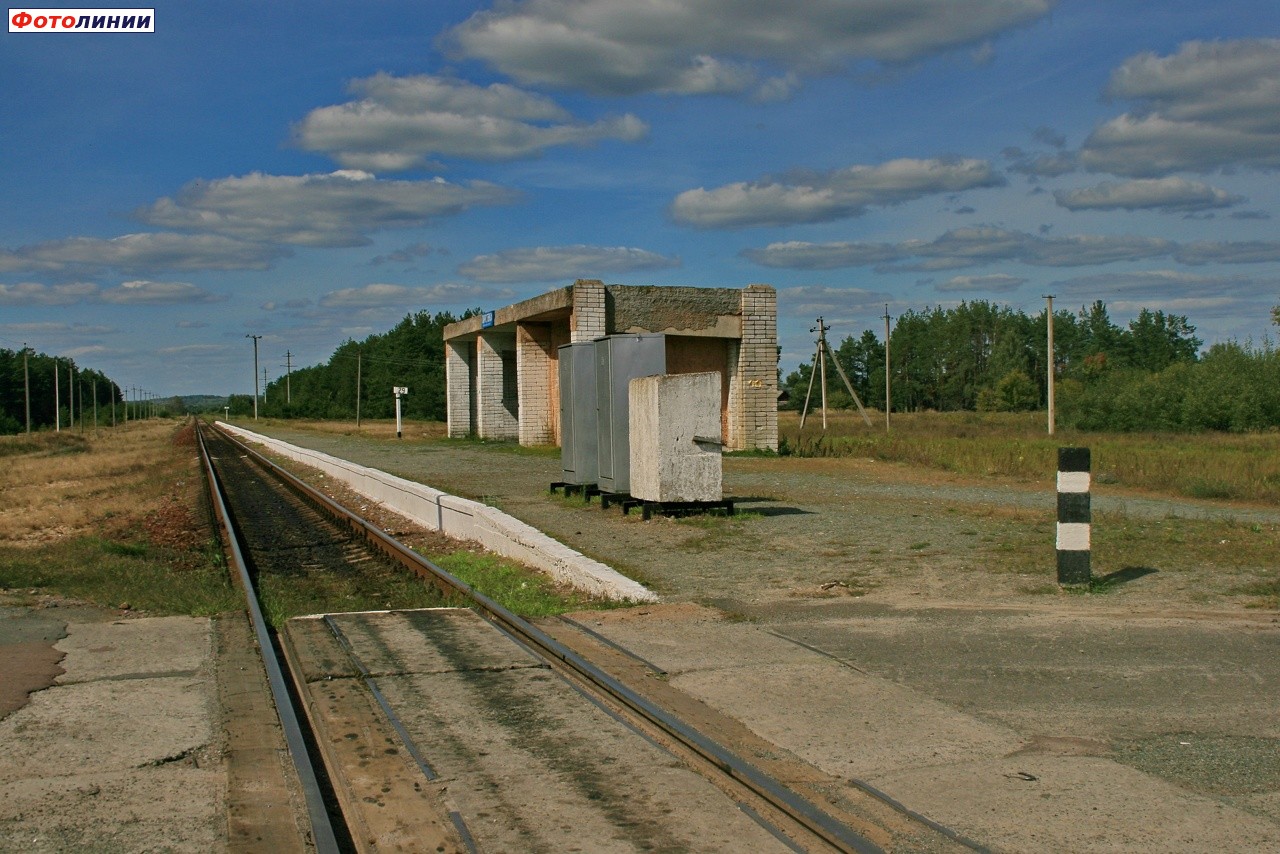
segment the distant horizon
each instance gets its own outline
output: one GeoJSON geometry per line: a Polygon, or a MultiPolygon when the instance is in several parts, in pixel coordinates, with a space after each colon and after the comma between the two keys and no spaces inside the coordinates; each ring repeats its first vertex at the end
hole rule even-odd
{"type": "Polygon", "coordinates": [[[1072,312],[1101,298],[1121,326],[1143,307],[1187,317],[1206,344],[1274,337],[1270,308],[1280,304],[1280,119],[1280,7],[1271,0],[1168,1],[1158,8],[1084,0],[972,0],[961,15],[945,0],[746,3],[705,0],[663,7],[624,0],[517,0],[507,3],[389,1],[371,8],[321,2],[306,13],[274,5],[172,3],[155,8],[152,33],[4,33],[0,72],[10,122],[0,132],[11,167],[0,178],[0,346],[66,357],[164,397],[192,394],[207,381],[252,395],[253,343],[271,380],[292,366],[322,364],[342,342],[386,330],[407,313],[497,308],[588,277],[615,284],[777,288],[783,375],[810,358],[813,321],[822,315],[837,337],[883,331],[882,316],[979,299],[1037,314],[1047,293],[1072,312]]]}

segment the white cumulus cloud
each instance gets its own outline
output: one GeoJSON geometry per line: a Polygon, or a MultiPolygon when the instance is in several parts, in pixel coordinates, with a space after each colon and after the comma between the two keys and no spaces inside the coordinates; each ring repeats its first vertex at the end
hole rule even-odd
{"type": "Polygon", "coordinates": [[[632,141],[644,138],[649,126],[631,114],[609,117],[590,123],[577,121],[549,98],[500,82],[484,87],[462,81],[430,75],[397,77],[382,73],[352,82],[351,91],[360,96],[357,100],[313,110],[295,129],[295,138],[303,149],[328,153],[345,167],[376,172],[396,171],[419,167],[435,156],[490,160],[513,159],[534,156],[553,146],[590,144],[609,139],[632,141]]]}
{"type": "Polygon", "coordinates": [[[1070,210],[1156,210],[1170,212],[1192,212],[1229,207],[1241,202],[1245,199],[1204,183],[1173,176],[1155,179],[1138,179],[1121,182],[1104,182],[1093,187],[1071,190],[1059,190],[1054,193],[1057,204],[1070,210]]]}
{"type": "MultiPolygon", "coordinates": [[[[759,97],[775,97],[791,86],[788,75],[822,73],[867,60],[898,64],[964,46],[980,46],[1005,30],[1035,21],[1050,12],[1054,0],[969,0],[961,5],[950,0],[792,0],[786,3],[764,3],[752,0],[527,0],[504,3],[476,14],[444,36],[444,46],[460,57],[482,60],[521,83],[571,88],[611,95],[651,92],[691,94],[756,92],[759,97]]],[[[990,56],[985,47],[977,55],[990,56]]]]}
{"type": "Polygon", "coordinates": [[[1015,290],[1027,281],[1027,279],[1004,274],[993,274],[980,276],[957,276],[936,285],[935,290],[942,292],[992,292],[1003,293],[1015,290]]]}
{"type": "Polygon", "coordinates": [[[1245,40],[1184,43],[1175,54],[1164,56],[1146,52],[1128,60],[1114,73],[1107,93],[1114,98],[1138,101],[1138,107],[1103,124],[1088,137],[1081,151],[1081,162],[1089,170],[1133,177],[1157,177],[1180,171],[1207,172],[1238,166],[1280,168],[1280,39],[1245,40]]]}
{"type": "Polygon", "coordinates": [[[172,271],[266,269],[276,260],[291,253],[282,248],[209,234],[138,233],[109,239],[77,237],[31,245],[14,250],[0,250],[0,271],[21,270],[56,272],[67,270],[90,271],[113,269],[132,274],[172,271]]]}
{"type": "Polygon", "coordinates": [[[837,242],[817,243],[798,241],[775,242],[762,248],[750,248],[742,251],[739,255],[763,266],[794,269],[832,269],[881,263],[897,260],[903,257],[901,250],[893,244],[883,243],[841,241],[837,242]]]}
{"type": "Polygon", "coordinates": [[[669,210],[676,223],[701,228],[732,228],[820,222],[857,216],[873,206],[887,206],[934,194],[1003,185],[1004,180],[987,161],[974,159],[921,159],[901,158],[873,166],[856,165],[826,173],[800,173],[752,182],[739,182],[712,189],[698,188],[679,193],[669,210]]]}
{"type": "Polygon", "coordinates": [[[205,291],[191,283],[179,282],[166,282],[143,280],[126,281],[117,287],[103,290],[100,295],[101,301],[118,304],[142,304],[149,305],[172,304],[205,303],[218,301],[222,298],[205,291]]]}
{"type": "Polygon", "coordinates": [[[1280,243],[1263,241],[1243,242],[1195,242],[1181,245],[1166,239],[1141,236],[1091,234],[1051,237],[992,226],[973,226],[950,230],[932,240],[908,240],[893,244],[862,242],[809,243],[799,242],[775,243],[762,248],[745,250],[741,255],[767,266],[798,269],[823,269],[876,265],[880,272],[932,272],[1013,261],[1033,266],[1067,267],[1138,261],[1160,257],[1173,257],[1183,263],[1252,263],[1280,260],[1280,243]]]}
{"type": "Polygon", "coordinates": [[[24,282],[12,285],[0,284],[0,305],[23,306],[64,306],[95,298],[99,290],[98,285],[91,283],[71,283],[51,285],[35,282],[24,282]]]}
{"type": "Polygon", "coordinates": [[[878,316],[886,303],[895,301],[890,294],[858,288],[839,288],[824,286],[799,286],[779,289],[777,293],[779,313],[790,316],[809,317],[823,316],[825,321],[838,322],[843,319],[855,316],[878,316]]]}
{"type": "Polygon", "coordinates": [[[356,309],[398,307],[420,307],[431,304],[458,304],[476,300],[509,297],[511,292],[468,285],[447,284],[428,287],[411,287],[397,284],[381,283],[372,283],[363,286],[336,290],[327,293],[320,298],[319,305],[328,308],[349,308],[356,309]]]}
{"type": "Polygon", "coordinates": [[[477,257],[459,267],[459,272],[475,280],[494,282],[553,281],[645,270],[664,269],[679,266],[680,261],[650,251],[629,247],[607,247],[583,245],[519,248],[477,257]]]}
{"type": "Polygon", "coordinates": [[[368,243],[367,234],[379,230],[416,227],[440,217],[456,215],[472,207],[513,203],[515,192],[484,181],[458,185],[439,178],[421,181],[383,180],[358,170],[341,170],[333,173],[296,176],[278,176],[259,173],[187,184],[174,198],[166,197],[135,213],[141,220],[156,226],[224,235],[251,241],[324,247],[357,246],[368,243]]]}

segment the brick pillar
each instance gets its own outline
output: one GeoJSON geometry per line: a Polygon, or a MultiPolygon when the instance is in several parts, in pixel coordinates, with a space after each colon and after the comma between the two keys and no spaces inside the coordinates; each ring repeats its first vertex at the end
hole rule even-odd
{"type": "Polygon", "coordinates": [[[736,421],[735,428],[731,430],[732,449],[778,450],[777,399],[777,310],[775,289],[766,285],[750,285],[741,292],[742,337],[738,350],[737,365],[731,383],[731,420],[736,421]]]}
{"type": "Polygon", "coordinates": [[[452,341],[445,343],[446,391],[446,400],[448,432],[449,438],[466,438],[474,433],[472,391],[474,384],[475,341],[452,341]]]}
{"type": "Polygon", "coordinates": [[[573,297],[571,342],[590,341],[608,334],[606,315],[606,294],[604,284],[599,280],[578,279],[573,286],[573,297]]]}
{"type": "Polygon", "coordinates": [[[741,378],[739,370],[740,340],[728,339],[726,343],[726,358],[724,375],[727,386],[727,397],[724,433],[725,450],[740,450],[745,447],[742,435],[743,427],[741,413],[743,402],[741,391],[741,378]]]}
{"type": "Polygon", "coordinates": [[[544,324],[517,324],[516,333],[519,415],[519,442],[523,445],[541,445],[553,443],[551,400],[552,345],[549,325],[544,324]]]}
{"type": "Polygon", "coordinates": [[[508,372],[515,372],[514,358],[507,360],[507,354],[514,355],[514,344],[509,335],[480,334],[477,342],[476,389],[477,434],[480,438],[500,440],[519,439],[519,429],[516,411],[518,397],[508,391],[515,377],[507,377],[508,372]]]}

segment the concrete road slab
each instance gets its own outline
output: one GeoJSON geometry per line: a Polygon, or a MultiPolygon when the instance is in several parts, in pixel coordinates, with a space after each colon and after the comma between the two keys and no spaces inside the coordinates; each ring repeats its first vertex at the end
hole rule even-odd
{"type": "Polygon", "coordinates": [[[1097,852],[1138,851],[1219,852],[1280,850],[1280,828],[1275,823],[1099,757],[1023,756],[977,762],[920,768],[877,776],[868,781],[927,815],[998,850],[1097,852]]]}
{"type": "Polygon", "coordinates": [[[156,618],[118,620],[107,623],[75,624],[75,629],[56,645],[67,654],[62,665],[67,672],[57,681],[62,684],[131,677],[194,673],[209,660],[212,647],[211,625],[208,620],[185,617],[154,617],[156,618]]]}
{"type": "MultiPolygon", "coordinates": [[[[208,619],[161,618],[67,623],[57,648],[68,651],[61,665],[67,670],[54,685],[33,693],[28,704],[0,720],[0,851],[154,850],[201,852],[219,849],[226,841],[225,778],[219,738],[214,726],[217,710],[208,619]]],[[[30,624],[49,623],[37,616],[30,624]]]]}

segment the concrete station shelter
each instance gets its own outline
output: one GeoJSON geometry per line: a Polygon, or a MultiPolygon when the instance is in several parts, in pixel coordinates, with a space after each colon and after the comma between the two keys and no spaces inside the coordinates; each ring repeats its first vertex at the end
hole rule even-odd
{"type": "Polygon", "coordinates": [[[573,284],[525,301],[454,323],[444,328],[449,436],[519,441],[523,445],[560,444],[558,346],[623,333],[664,333],[668,375],[714,371],[721,373],[721,428],[725,450],[777,449],[777,338],[776,291],[767,285],[750,285],[744,289],[606,285],[598,280],[578,280],[573,284]]]}

